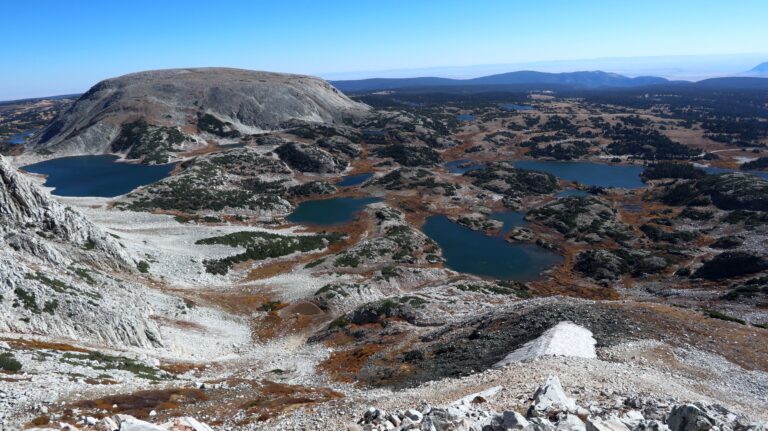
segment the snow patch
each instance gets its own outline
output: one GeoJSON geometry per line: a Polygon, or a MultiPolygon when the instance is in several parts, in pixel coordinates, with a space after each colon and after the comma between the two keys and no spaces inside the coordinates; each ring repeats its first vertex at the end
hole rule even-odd
{"type": "Polygon", "coordinates": [[[562,321],[546,331],[538,338],[527,343],[509,354],[494,366],[502,367],[512,363],[530,360],[543,356],[561,356],[587,358],[596,358],[595,346],[596,342],[591,331],[583,327],[567,321],[562,321]]]}

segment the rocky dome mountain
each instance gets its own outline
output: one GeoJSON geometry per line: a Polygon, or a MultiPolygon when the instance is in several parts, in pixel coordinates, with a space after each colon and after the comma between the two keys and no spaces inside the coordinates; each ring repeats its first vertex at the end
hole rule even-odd
{"type": "Polygon", "coordinates": [[[59,154],[129,153],[130,159],[148,155],[161,161],[157,153],[182,150],[205,146],[212,139],[229,139],[279,128],[282,123],[290,120],[331,123],[366,112],[369,107],[351,100],[323,80],[315,77],[225,68],[189,68],[139,72],[102,81],[83,94],[71,108],[63,112],[49,125],[34,137],[29,145],[30,149],[53,151],[59,154]]]}

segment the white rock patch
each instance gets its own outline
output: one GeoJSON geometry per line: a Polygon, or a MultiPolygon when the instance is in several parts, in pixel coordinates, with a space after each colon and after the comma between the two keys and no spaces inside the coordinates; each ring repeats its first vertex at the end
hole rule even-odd
{"type": "Polygon", "coordinates": [[[596,342],[590,330],[568,321],[562,321],[546,331],[538,338],[525,344],[521,347],[509,354],[495,365],[495,367],[502,367],[512,363],[530,360],[543,356],[561,356],[587,358],[596,358],[595,346],[596,342]]]}

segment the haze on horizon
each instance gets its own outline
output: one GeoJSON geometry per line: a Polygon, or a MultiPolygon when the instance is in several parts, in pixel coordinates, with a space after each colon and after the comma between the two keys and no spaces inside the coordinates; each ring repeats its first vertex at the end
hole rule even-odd
{"type": "Polygon", "coordinates": [[[469,3],[455,0],[413,2],[394,0],[385,5],[356,2],[326,2],[228,1],[215,4],[198,1],[135,2],[95,6],[87,1],[60,2],[45,0],[33,4],[18,0],[3,1],[6,41],[0,63],[0,100],[6,100],[83,92],[100,80],[142,70],[183,67],[220,66],[318,75],[330,79],[354,79],[378,76],[397,77],[428,75],[465,78],[526,68],[552,72],[598,69],[630,75],[652,74],[677,79],[699,79],[717,75],[736,75],[768,59],[764,42],[768,39],[768,2],[749,0],[728,4],[714,0],[647,1],[640,4],[607,4],[598,0],[488,1],[469,3]]]}

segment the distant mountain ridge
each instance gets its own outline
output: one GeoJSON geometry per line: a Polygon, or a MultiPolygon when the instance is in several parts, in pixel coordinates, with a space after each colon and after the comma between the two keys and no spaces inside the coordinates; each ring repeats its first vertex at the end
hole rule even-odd
{"type": "Polygon", "coordinates": [[[694,82],[690,81],[670,80],[660,77],[649,76],[629,77],[618,74],[599,71],[581,72],[552,73],[529,71],[520,71],[468,79],[457,79],[433,77],[401,78],[377,78],[354,80],[330,81],[333,86],[345,93],[358,93],[376,91],[403,91],[422,92],[426,91],[469,92],[506,91],[516,92],[538,90],[568,91],[573,90],[608,90],[641,88],[646,87],[658,89],[673,89],[682,87],[715,90],[768,90],[768,61],[756,67],[744,75],[712,78],[694,82]]]}
{"type": "Polygon", "coordinates": [[[768,75],[768,62],[764,62],[756,66],[748,72],[758,74],[764,74],[768,75]]]}
{"type": "Polygon", "coordinates": [[[535,84],[561,85],[579,88],[617,87],[621,88],[668,83],[668,79],[652,76],[628,77],[623,75],[599,71],[586,71],[559,73],[551,73],[532,71],[517,71],[507,73],[492,75],[469,79],[456,79],[433,77],[399,78],[377,78],[357,80],[348,80],[330,81],[333,86],[344,92],[358,92],[380,90],[391,90],[420,87],[481,86],[535,84]]]}

